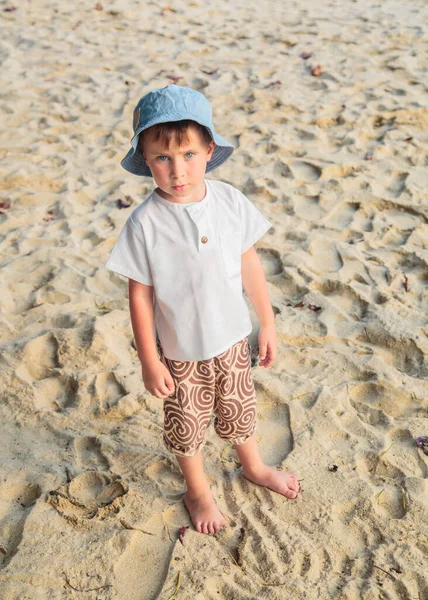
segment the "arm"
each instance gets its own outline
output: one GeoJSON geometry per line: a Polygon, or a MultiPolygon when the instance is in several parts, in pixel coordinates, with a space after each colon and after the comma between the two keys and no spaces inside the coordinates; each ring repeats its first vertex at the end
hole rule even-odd
{"type": "Polygon", "coordinates": [[[255,310],[261,326],[265,326],[274,325],[274,315],[271,304],[268,291],[265,277],[262,265],[253,245],[249,250],[242,254],[241,259],[241,269],[243,286],[255,310]]]}
{"type": "Polygon", "coordinates": [[[143,367],[149,366],[158,360],[154,326],[153,297],[153,286],[148,286],[133,280],[129,278],[128,282],[129,294],[129,304],[132,327],[137,348],[138,356],[143,367]]]}
{"type": "Polygon", "coordinates": [[[146,388],[151,394],[159,398],[165,398],[173,393],[175,389],[174,382],[170,373],[160,360],[157,353],[154,323],[153,298],[153,286],[148,286],[130,279],[128,280],[129,292],[129,303],[132,326],[138,354],[142,367],[143,380],[146,388]]]}
{"type": "Polygon", "coordinates": [[[262,264],[253,246],[241,255],[241,266],[242,280],[244,288],[251,301],[260,323],[260,328],[258,338],[259,346],[260,366],[268,367],[273,363],[276,357],[277,344],[274,317],[262,264]]]}

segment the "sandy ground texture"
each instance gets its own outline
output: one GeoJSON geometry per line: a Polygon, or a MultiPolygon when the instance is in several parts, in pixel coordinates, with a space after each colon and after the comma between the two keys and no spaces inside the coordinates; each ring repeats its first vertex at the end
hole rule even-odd
{"type": "MultiPolygon", "coordinates": [[[[1,3],[1,129],[0,313],[2,401],[0,407],[0,597],[4,600],[169,600],[428,599],[428,457],[414,444],[417,436],[427,435],[428,144],[426,3],[422,0],[273,2],[241,1],[73,2],[22,0],[12,12],[13,1],[1,3]],[[253,366],[258,398],[260,450],[268,463],[297,473],[304,491],[294,503],[244,480],[233,451],[210,430],[204,452],[207,473],[215,497],[229,524],[225,533],[207,537],[189,528],[180,544],[179,529],[191,523],[182,503],[183,478],[162,443],[162,401],[144,391],[128,316],[126,280],[104,269],[105,261],[128,214],[151,188],[151,181],[130,176],[118,164],[129,148],[133,106],[143,93],[173,81],[202,90],[213,104],[216,130],[238,146],[233,158],[211,175],[241,188],[275,226],[256,246],[264,266],[276,318],[279,345],[276,363],[268,370],[253,366]],[[118,209],[118,198],[132,203],[128,209],[118,209]]],[[[257,320],[253,312],[253,359],[257,354],[257,320]]]]}

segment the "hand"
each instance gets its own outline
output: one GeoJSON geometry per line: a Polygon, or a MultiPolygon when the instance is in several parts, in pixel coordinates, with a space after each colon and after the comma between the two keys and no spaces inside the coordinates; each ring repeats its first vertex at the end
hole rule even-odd
{"type": "Polygon", "coordinates": [[[260,359],[259,366],[262,366],[266,368],[270,367],[276,359],[277,347],[277,339],[275,327],[274,325],[269,325],[267,326],[260,326],[258,337],[259,351],[259,357],[260,359]]]}
{"type": "Polygon", "coordinates": [[[158,398],[165,398],[171,396],[175,391],[175,387],[173,379],[167,367],[158,359],[149,365],[143,365],[142,370],[142,376],[145,388],[149,393],[158,398]]]}

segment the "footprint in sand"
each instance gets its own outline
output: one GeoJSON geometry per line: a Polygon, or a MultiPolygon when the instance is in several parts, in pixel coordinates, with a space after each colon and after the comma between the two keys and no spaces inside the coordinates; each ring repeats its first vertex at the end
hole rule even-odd
{"type": "Polygon", "coordinates": [[[304,129],[296,127],[295,132],[300,140],[315,140],[316,136],[313,132],[304,130],[304,129]]]}
{"type": "Polygon", "coordinates": [[[34,405],[37,411],[46,410],[55,410],[57,411],[69,408],[75,405],[77,401],[78,381],[74,378],[63,373],[58,376],[47,377],[39,381],[34,382],[33,387],[34,394],[33,399],[34,405]]]}
{"type": "Polygon", "coordinates": [[[70,303],[70,296],[60,291],[56,290],[54,286],[48,284],[41,287],[37,290],[35,297],[35,304],[54,304],[58,305],[70,303]]]}
{"type": "Polygon", "coordinates": [[[108,411],[117,406],[121,398],[127,394],[127,392],[123,386],[118,380],[114,372],[108,372],[97,375],[95,383],[95,388],[97,397],[102,410],[104,411],[108,411]]]}
{"type": "Polygon", "coordinates": [[[348,317],[358,320],[364,318],[367,313],[369,305],[366,301],[362,300],[352,289],[350,286],[339,281],[330,280],[332,281],[317,282],[317,281],[312,282],[311,289],[321,292],[333,306],[348,317]]]}
{"type": "Polygon", "coordinates": [[[398,389],[392,383],[386,381],[368,382],[363,382],[352,387],[350,391],[350,399],[360,405],[363,404],[370,408],[381,411],[390,417],[395,418],[411,418],[426,417],[426,408],[422,400],[417,398],[413,393],[404,389],[398,389]]]}
{"type": "Polygon", "coordinates": [[[322,173],[322,169],[315,165],[304,161],[295,161],[289,166],[295,179],[304,181],[308,182],[312,182],[317,180],[321,177],[322,173]]]}
{"type": "Polygon", "coordinates": [[[57,315],[53,316],[52,321],[53,326],[57,328],[64,329],[70,329],[76,327],[78,322],[78,318],[74,315],[65,313],[58,313],[57,315]]]}
{"type": "Polygon", "coordinates": [[[362,342],[366,347],[370,347],[386,364],[390,365],[400,372],[404,373],[409,376],[419,379],[425,379],[428,375],[428,366],[426,363],[424,353],[412,339],[399,338],[387,332],[383,325],[374,324],[366,327],[364,333],[356,336],[357,342],[362,342]]]}
{"type": "Polygon", "coordinates": [[[362,207],[355,213],[353,218],[352,225],[353,230],[360,233],[362,238],[364,236],[364,232],[368,233],[372,232],[374,227],[373,223],[375,215],[373,211],[366,207],[362,207]]]}
{"type": "MultiPolygon", "coordinates": [[[[111,574],[115,596],[119,599],[127,599],[149,600],[170,598],[176,586],[177,576],[170,578],[175,580],[172,591],[163,594],[161,590],[167,577],[171,575],[170,567],[178,566],[181,570],[182,563],[176,558],[171,558],[171,553],[177,550],[173,545],[173,540],[177,539],[180,527],[169,527],[163,513],[157,513],[151,517],[149,521],[143,521],[140,525],[138,515],[130,523],[138,529],[132,531],[125,530],[119,534],[111,536],[106,549],[107,554],[111,546],[111,550],[117,554],[117,544],[120,543],[120,554],[114,562],[111,574]],[[138,530],[139,528],[153,535],[148,535],[138,530]],[[153,568],[145,568],[145,565],[153,565],[153,568]]],[[[183,552],[189,552],[188,544],[190,537],[190,531],[186,531],[185,546],[178,544],[183,552]]],[[[183,515],[180,526],[187,522],[187,515],[183,515]]],[[[184,580],[184,572],[181,579],[184,580]]],[[[195,534],[202,537],[199,533],[195,534]]]]}
{"type": "MultiPolygon", "coordinates": [[[[140,482],[147,478],[145,472],[148,467],[160,459],[156,446],[156,440],[148,436],[146,429],[143,436],[149,441],[146,446],[137,444],[134,439],[132,443],[132,450],[121,452],[119,455],[112,457],[112,465],[115,471],[120,473],[122,477],[129,481],[135,481],[140,482]],[[152,442],[152,447],[150,444],[150,439],[152,442]]],[[[157,436],[159,440],[162,438],[162,430],[160,430],[157,436]]],[[[141,435],[141,431],[137,432],[141,435]]]]}
{"type": "Polygon", "coordinates": [[[290,415],[288,406],[284,404],[275,406],[269,404],[270,401],[267,395],[258,393],[257,399],[258,421],[257,419],[256,437],[260,438],[259,447],[263,460],[270,466],[280,465],[292,451],[294,447],[294,441],[290,423],[290,415]]]}
{"type": "Polygon", "coordinates": [[[264,270],[266,276],[274,276],[283,273],[283,267],[280,255],[278,251],[271,249],[263,248],[259,248],[257,251],[264,270]]]}
{"type": "Polygon", "coordinates": [[[410,498],[407,486],[408,480],[425,480],[428,470],[424,461],[420,458],[411,433],[407,430],[399,428],[392,428],[391,421],[385,414],[384,408],[378,410],[366,405],[351,400],[351,404],[355,409],[359,419],[375,428],[376,434],[383,430],[386,434],[383,440],[379,439],[379,448],[375,450],[361,451],[357,450],[356,460],[357,470],[362,478],[369,483],[373,490],[371,501],[374,510],[379,516],[395,519],[402,519],[409,512],[410,498]]]}
{"type": "Polygon", "coordinates": [[[320,196],[308,196],[297,193],[294,193],[292,197],[293,207],[295,215],[304,221],[315,222],[317,223],[324,218],[325,212],[320,203],[320,196]]]}
{"type": "Polygon", "coordinates": [[[388,430],[390,426],[390,420],[383,410],[373,407],[361,402],[359,402],[350,398],[350,402],[351,406],[355,409],[357,418],[361,420],[364,423],[380,429],[388,430]]]}
{"type": "Polygon", "coordinates": [[[393,197],[398,198],[403,192],[406,188],[406,180],[409,174],[404,172],[399,172],[395,173],[392,173],[392,180],[388,186],[387,190],[393,197]]]}
{"type": "Polygon", "coordinates": [[[383,449],[378,451],[376,455],[373,451],[368,461],[370,463],[368,470],[372,477],[378,477],[382,479],[386,479],[395,480],[395,483],[403,481],[408,477],[421,478],[427,477],[428,469],[424,461],[421,457],[418,451],[413,437],[409,430],[400,428],[390,428],[387,435],[383,440],[383,449]]]}
{"type": "Polygon", "coordinates": [[[343,261],[335,243],[325,239],[317,239],[311,243],[308,249],[311,256],[309,265],[316,273],[337,272],[343,267],[343,261]]]}
{"type": "Polygon", "coordinates": [[[36,483],[14,483],[10,481],[6,481],[0,485],[0,565],[6,566],[16,552],[21,541],[25,522],[33,506],[41,494],[41,487],[36,483]]]}
{"type": "Polygon", "coordinates": [[[52,369],[58,368],[60,364],[58,356],[58,352],[59,344],[54,334],[50,332],[33,339],[24,346],[22,351],[21,364],[16,371],[17,376],[29,383],[34,381],[43,379],[51,375],[52,369]]]}
{"type": "Polygon", "coordinates": [[[284,267],[282,275],[279,281],[275,283],[285,299],[289,300],[294,305],[298,303],[309,290],[306,284],[306,281],[294,267],[284,267]]]}
{"type": "Polygon", "coordinates": [[[168,457],[153,463],[145,470],[145,473],[151,480],[155,482],[161,493],[165,498],[174,500],[182,497],[185,491],[185,484],[184,479],[174,461],[168,457]]]}
{"type": "Polygon", "coordinates": [[[324,219],[324,225],[328,228],[335,229],[341,232],[352,224],[354,217],[360,206],[358,203],[354,203],[340,202],[334,206],[324,219]]]}
{"type": "Polygon", "coordinates": [[[288,165],[280,160],[276,160],[273,171],[273,175],[276,177],[282,177],[290,179],[293,178],[293,174],[288,165]]]}
{"type": "Polygon", "coordinates": [[[407,514],[408,500],[408,495],[404,487],[388,483],[383,483],[374,489],[374,494],[372,498],[372,502],[374,510],[379,516],[395,519],[402,519],[407,514]]]}
{"type": "Polygon", "coordinates": [[[79,468],[82,469],[92,468],[105,470],[109,470],[109,464],[101,449],[101,442],[95,437],[80,436],[74,439],[74,447],[76,455],[76,461],[79,468]]]}
{"type": "MultiPolygon", "coordinates": [[[[428,275],[428,262],[425,257],[419,256],[412,252],[406,252],[400,248],[394,253],[396,261],[403,273],[405,273],[413,279],[419,280],[421,285],[425,287],[428,275]]],[[[403,283],[403,275],[400,273],[400,285],[396,287],[401,291],[403,283]]],[[[421,290],[421,294],[423,294],[423,290],[421,290]]],[[[414,289],[410,290],[414,292],[414,289]]]]}
{"type": "Polygon", "coordinates": [[[76,524],[85,519],[90,519],[96,516],[104,517],[116,513],[121,504],[119,499],[128,492],[128,485],[116,474],[111,475],[98,471],[88,471],[77,476],[68,483],[55,490],[51,490],[46,501],[57,510],[59,514],[69,521],[76,524]]]}

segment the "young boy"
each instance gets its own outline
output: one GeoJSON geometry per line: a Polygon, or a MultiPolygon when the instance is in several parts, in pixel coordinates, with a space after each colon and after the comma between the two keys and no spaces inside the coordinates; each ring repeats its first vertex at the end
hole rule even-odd
{"type": "Polygon", "coordinates": [[[195,528],[202,533],[215,533],[225,526],[225,520],[215,503],[204,473],[201,450],[206,429],[213,411],[215,415],[215,430],[221,438],[233,444],[242,465],[244,477],[291,499],[297,496],[299,485],[296,476],[264,466],[254,437],[256,402],[251,370],[249,335],[252,329],[249,312],[242,293],[243,285],[260,320],[259,343],[260,365],[267,368],[274,362],[277,345],[274,318],[263,270],[253,245],[272,225],[242,193],[229,184],[205,179],[204,175],[228,159],[235,148],[214,132],[209,101],[200,93],[182,86],[168,85],[142,96],[134,111],[134,134],[131,148],[121,163],[126,170],[137,175],[152,176],[157,186],[127,219],[105,267],[128,277],[131,320],[145,387],[152,395],[164,399],[164,441],[167,448],[175,455],[187,484],[184,500],[195,528]]]}

